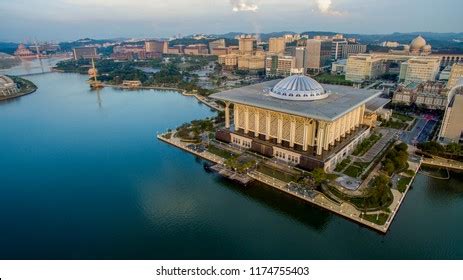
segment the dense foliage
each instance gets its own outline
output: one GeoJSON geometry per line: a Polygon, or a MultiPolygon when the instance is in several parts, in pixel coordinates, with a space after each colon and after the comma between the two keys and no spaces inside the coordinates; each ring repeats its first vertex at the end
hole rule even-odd
{"type": "Polygon", "coordinates": [[[442,145],[434,141],[429,141],[431,142],[420,143],[416,146],[424,152],[429,154],[457,160],[462,160],[463,158],[463,150],[461,144],[455,143],[451,143],[447,145],[442,145]]]}
{"type": "Polygon", "coordinates": [[[408,157],[407,146],[405,143],[401,143],[396,145],[387,152],[383,161],[382,169],[386,174],[391,175],[394,173],[400,172],[406,170],[408,167],[408,157]]]}

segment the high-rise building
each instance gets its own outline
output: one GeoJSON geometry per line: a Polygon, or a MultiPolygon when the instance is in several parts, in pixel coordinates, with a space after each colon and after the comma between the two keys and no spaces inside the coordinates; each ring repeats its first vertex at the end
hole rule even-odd
{"type": "Polygon", "coordinates": [[[346,79],[355,82],[362,82],[366,80],[374,79],[384,74],[385,69],[384,64],[382,58],[374,55],[368,54],[351,55],[347,60],[346,73],[346,79]]]}
{"type": "Polygon", "coordinates": [[[331,63],[331,48],[332,44],[330,40],[309,39],[306,43],[306,65],[308,70],[316,72],[322,71],[324,69],[329,67],[331,63]]]}
{"type": "Polygon", "coordinates": [[[341,46],[341,58],[343,59],[347,59],[350,55],[362,53],[366,53],[367,49],[367,45],[363,44],[346,44],[341,46]]]}
{"type": "Polygon", "coordinates": [[[145,51],[148,53],[167,53],[168,49],[168,43],[167,41],[163,41],[151,40],[149,41],[145,41],[145,51]]]}
{"type": "Polygon", "coordinates": [[[269,53],[274,54],[284,54],[286,46],[285,38],[283,37],[279,37],[277,38],[270,38],[269,41],[269,53]]]}
{"type": "Polygon", "coordinates": [[[334,62],[335,61],[342,58],[342,52],[343,46],[347,45],[348,43],[349,42],[345,39],[334,39],[332,40],[331,53],[331,58],[334,62]]]}
{"type": "Polygon", "coordinates": [[[295,57],[291,56],[275,55],[271,55],[267,56],[265,61],[266,75],[269,76],[287,76],[291,75],[292,72],[295,67],[295,57]]]}
{"type": "Polygon", "coordinates": [[[459,64],[454,64],[451,69],[449,79],[447,85],[448,88],[451,88],[455,86],[460,79],[463,79],[463,63],[457,63],[459,64]]]}
{"type": "Polygon", "coordinates": [[[440,63],[440,59],[436,57],[414,57],[405,62],[401,64],[399,79],[404,81],[405,83],[410,82],[416,82],[435,81],[439,70],[440,63]]]}
{"type": "Polygon", "coordinates": [[[446,143],[450,142],[463,143],[463,125],[462,121],[463,117],[463,81],[459,80],[455,86],[451,88],[449,94],[452,98],[445,112],[441,127],[439,134],[439,141],[446,143]]]}
{"type": "Polygon", "coordinates": [[[99,55],[97,53],[97,48],[95,47],[78,47],[73,49],[73,55],[75,60],[82,59],[98,59],[99,57],[99,55]]]}
{"type": "Polygon", "coordinates": [[[265,68],[265,55],[253,55],[247,54],[249,55],[240,55],[238,58],[238,69],[243,70],[248,70],[253,71],[264,70],[265,68]]]}
{"type": "Polygon", "coordinates": [[[225,49],[226,45],[225,44],[225,39],[216,39],[218,40],[210,41],[209,44],[209,51],[211,54],[213,53],[213,49],[225,49]]]}
{"type": "Polygon", "coordinates": [[[295,64],[293,72],[296,72],[296,70],[298,74],[305,74],[306,72],[306,48],[302,46],[299,46],[294,49],[294,53],[293,55],[295,59],[295,64]]]}
{"type": "Polygon", "coordinates": [[[208,53],[207,45],[203,44],[191,44],[193,45],[188,45],[188,46],[184,48],[184,53],[188,55],[207,55],[208,53]]]}
{"type": "Polygon", "coordinates": [[[222,55],[227,55],[228,53],[228,48],[213,48],[211,49],[210,50],[210,54],[213,55],[219,56],[222,55]]]}
{"type": "Polygon", "coordinates": [[[238,40],[239,40],[239,50],[241,54],[252,54],[255,49],[256,38],[252,35],[241,35],[238,40]]]}

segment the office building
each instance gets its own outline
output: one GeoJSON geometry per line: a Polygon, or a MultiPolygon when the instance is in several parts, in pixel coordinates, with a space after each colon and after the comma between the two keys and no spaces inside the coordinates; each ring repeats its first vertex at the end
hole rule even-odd
{"type": "Polygon", "coordinates": [[[345,75],[346,73],[347,63],[347,59],[341,59],[332,63],[331,69],[331,73],[334,75],[345,75]]]}
{"type": "Polygon", "coordinates": [[[218,40],[210,41],[208,45],[209,45],[209,50],[210,54],[213,54],[213,50],[216,49],[225,49],[226,47],[225,43],[225,39],[216,39],[218,40]]]}
{"type": "Polygon", "coordinates": [[[362,82],[366,80],[370,80],[375,79],[385,73],[385,69],[384,64],[382,58],[374,55],[368,54],[359,54],[350,56],[347,60],[346,71],[346,79],[355,82],[362,82]]]}
{"type": "Polygon", "coordinates": [[[436,57],[414,57],[401,64],[400,70],[399,79],[404,81],[405,83],[412,82],[416,82],[435,81],[440,67],[440,59],[436,57]]]}
{"type": "Polygon", "coordinates": [[[318,72],[322,71],[327,68],[331,65],[331,48],[332,44],[330,40],[308,39],[306,43],[306,66],[308,70],[314,72],[318,72]]]}
{"type": "Polygon", "coordinates": [[[74,60],[83,59],[98,59],[99,57],[99,55],[97,53],[97,48],[95,47],[78,47],[73,49],[73,54],[74,60]]]}
{"type": "Polygon", "coordinates": [[[367,49],[367,45],[363,44],[345,44],[341,46],[341,57],[342,59],[346,59],[350,56],[356,54],[366,53],[367,49]]]}
{"type": "Polygon", "coordinates": [[[241,35],[238,40],[239,42],[239,50],[241,54],[251,54],[254,52],[255,48],[256,41],[256,37],[252,35],[241,35]]]}
{"type": "Polygon", "coordinates": [[[286,44],[285,39],[284,37],[279,37],[277,38],[271,38],[270,37],[268,46],[269,46],[268,52],[271,54],[282,55],[285,53],[286,44]]]}
{"type": "Polygon", "coordinates": [[[454,64],[451,69],[447,85],[448,88],[452,88],[457,84],[460,79],[463,79],[463,61],[462,63],[454,64]]]}
{"type": "Polygon", "coordinates": [[[152,40],[148,41],[145,41],[145,51],[148,53],[157,53],[166,54],[168,51],[168,43],[167,41],[163,41],[152,40]]]}
{"type": "Polygon", "coordinates": [[[270,55],[266,57],[265,67],[266,69],[266,75],[269,76],[275,76],[284,77],[288,76],[292,74],[294,69],[295,69],[295,57],[291,56],[275,55],[270,55]]]}
{"type": "Polygon", "coordinates": [[[429,82],[415,83],[417,82],[411,82],[404,84],[399,85],[397,89],[393,94],[392,103],[395,103],[407,105],[411,105],[413,104],[420,107],[431,109],[445,110],[450,101],[449,90],[445,88],[444,83],[434,82],[427,81],[429,82]]]}
{"type": "Polygon", "coordinates": [[[455,86],[450,89],[451,101],[446,109],[439,134],[439,141],[446,143],[454,142],[455,143],[463,143],[463,81],[459,80],[455,86]]]}

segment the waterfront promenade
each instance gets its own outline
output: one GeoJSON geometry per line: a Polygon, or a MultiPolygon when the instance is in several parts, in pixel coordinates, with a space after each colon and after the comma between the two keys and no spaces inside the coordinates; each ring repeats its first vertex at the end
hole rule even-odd
{"type": "Polygon", "coordinates": [[[130,87],[119,85],[113,85],[105,83],[102,85],[105,87],[109,87],[128,90],[149,89],[159,90],[170,91],[176,91],[180,93],[185,96],[189,96],[194,97],[200,102],[204,104],[212,109],[219,111],[224,111],[224,108],[216,103],[216,102],[211,100],[207,97],[199,95],[195,93],[191,93],[187,92],[184,90],[173,87],[148,86],[130,87]]]}
{"type": "MultiPolygon", "coordinates": [[[[413,181],[415,176],[413,176],[407,186],[405,191],[402,193],[394,189],[391,190],[393,195],[393,201],[389,207],[390,211],[389,215],[385,223],[382,225],[377,224],[361,217],[365,213],[347,202],[337,203],[327,197],[322,192],[314,191],[316,195],[312,196],[299,193],[290,189],[288,183],[254,170],[247,173],[249,177],[268,186],[272,187],[298,198],[351,220],[359,224],[375,230],[382,233],[386,233],[391,225],[413,181]]],[[[207,151],[198,152],[187,147],[191,143],[183,142],[178,138],[171,136],[170,138],[166,137],[166,134],[160,134],[156,137],[162,141],[177,147],[183,150],[214,163],[219,164],[223,164],[225,159],[207,151]]],[[[418,163],[409,162],[411,168],[416,172],[419,168],[420,164],[418,163]]],[[[379,215],[384,212],[380,209],[379,211],[367,212],[368,215],[379,215]]]]}

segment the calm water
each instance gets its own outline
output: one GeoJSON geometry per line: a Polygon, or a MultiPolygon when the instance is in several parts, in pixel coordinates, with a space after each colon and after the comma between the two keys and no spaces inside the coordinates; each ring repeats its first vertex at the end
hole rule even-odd
{"type": "Polygon", "coordinates": [[[123,91],[106,88],[97,93],[88,90],[84,75],[50,73],[28,77],[40,87],[36,93],[8,102],[0,103],[0,176],[0,259],[216,259],[256,258],[271,259],[378,259],[389,258],[408,259],[463,258],[463,175],[453,175],[450,181],[441,181],[418,176],[388,234],[382,235],[263,186],[240,187],[222,179],[216,175],[204,172],[201,161],[190,155],[155,139],[155,133],[193,119],[215,114],[194,99],[172,92],[142,91],[123,91]]]}

